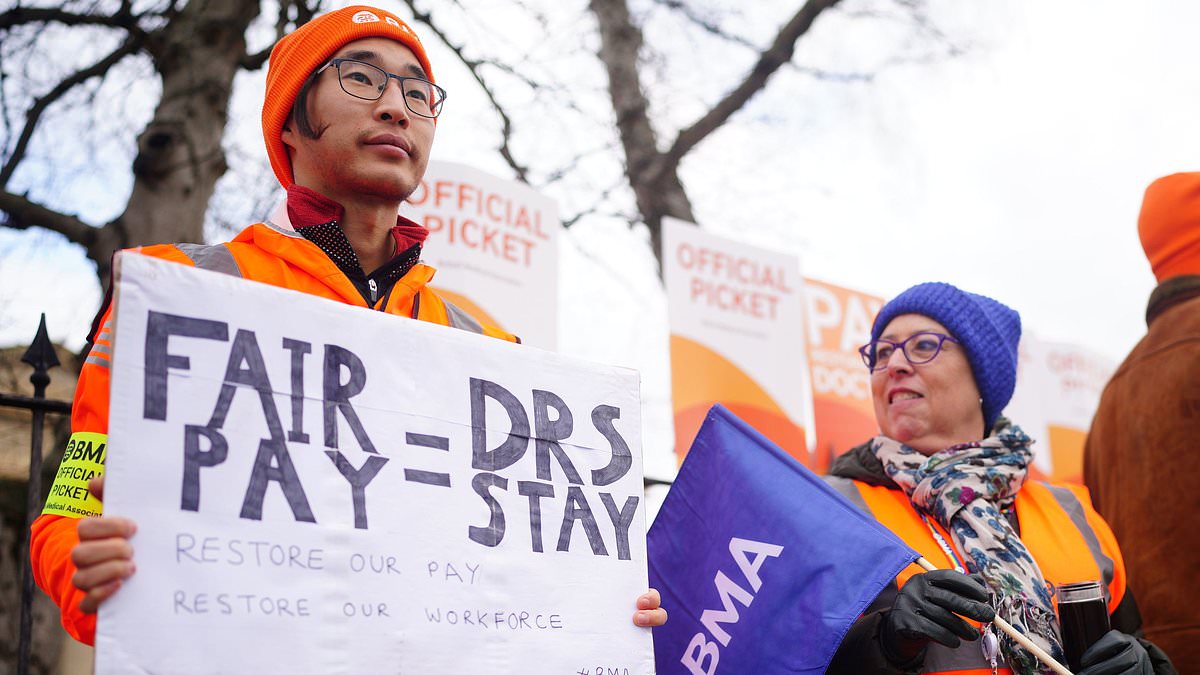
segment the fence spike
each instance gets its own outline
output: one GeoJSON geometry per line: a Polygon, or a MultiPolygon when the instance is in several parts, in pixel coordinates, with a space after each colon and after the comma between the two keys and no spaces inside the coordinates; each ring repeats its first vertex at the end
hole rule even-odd
{"type": "Polygon", "coordinates": [[[35,389],[35,397],[40,398],[44,395],[44,391],[49,382],[49,378],[47,373],[50,368],[57,367],[60,363],[48,334],[45,313],[42,313],[37,334],[20,360],[30,365],[34,370],[34,374],[29,378],[35,389]]]}
{"type": "MultiPolygon", "coordinates": [[[[32,636],[32,616],[33,582],[29,548],[30,527],[37,516],[41,500],[42,437],[45,409],[39,406],[33,406],[32,413],[29,477],[27,488],[27,503],[26,526],[20,539],[21,543],[20,556],[22,573],[17,661],[17,671],[19,675],[27,675],[30,671],[32,636]]],[[[50,381],[49,369],[61,365],[47,331],[45,313],[42,313],[38,332],[21,360],[32,367],[35,372],[29,377],[34,389],[35,403],[44,403],[45,391],[50,381]]]]}

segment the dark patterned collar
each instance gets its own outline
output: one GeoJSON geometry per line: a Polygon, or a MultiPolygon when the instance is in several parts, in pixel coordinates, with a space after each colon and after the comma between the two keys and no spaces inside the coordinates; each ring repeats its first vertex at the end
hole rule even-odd
{"type": "Polygon", "coordinates": [[[287,200],[288,217],[296,232],[319,247],[355,285],[369,305],[374,305],[378,299],[387,295],[396,282],[406,274],[419,261],[423,243],[429,231],[404,217],[397,216],[397,224],[391,231],[395,244],[395,252],[391,259],[369,274],[364,271],[357,255],[340,225],[345,209],[337,202],[308,188],[294,184],[288,189],[287,200]]]}

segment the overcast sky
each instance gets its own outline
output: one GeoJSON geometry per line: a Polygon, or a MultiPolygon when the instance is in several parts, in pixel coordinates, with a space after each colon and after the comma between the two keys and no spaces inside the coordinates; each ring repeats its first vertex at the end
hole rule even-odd
{"type": "MultiPolygon", "coordinates": [[[[1200,168],[1200,39],[1200,3],[1171,0],[1133,3],[1083,0],[1015,1],[943,4],[940,14],[950,32],[974,37],[966,56],[941,63],[884,70],[874,82],[840,90],[841,110],[796,132],[803,157],[788,167],[797,189],[789,200],[754,191],[742,198],[744,219],[712,223],[712,227],[767,246],[778,240],[799,250],[807,274],[890,297],[916,282],[938,279],[996,297],[1021,311],[1027,328],[1045,339],[1081,343],[1118,361],[1144,332],[1143,308],[1155,282],[1136,238],[1136,219],[1144,187],[1157,176],[1200,168]]],[[[721,135],[731,161],[738,161],[737,147],[749,139],[721,135]]],[[[754,159],[739,155],[748,172],[754,159]]],[[[764,99],[781,98],[782,91],[771,91],[764,99]]]]}
{"type": "MultiPolygon", "coordinates": [[[[1136,217],[1143,189],[1157,175],[1200,168],[1200,39],[1200,3],[1183,0],[1015,0],[983,2],[948,0],[934,4],[933,16],[948,34],[967,41],[964,57],[885,68],[870,82],[831,85],[789,68],[728,127],[708,140],[682,167],[702,227],[742,241],[797,253],[807,275],[889,297],[916,282],[937,279],[993,296],[1020,310],[1028,329],[1044,339],[1078,343],[1118,361],[1144,332],[1143,309],[1154,282],[1136,237],[1136,217]]],[[[665,356],[665,328],[640,329],[636,319],[665,309],[656,293],[644,234],[613,223],[597,222],[572,229],[564,244],[564,350],[644,368],[665,356]],[[597,322],[619,338],[594,346],[597,322]],[[593,260],[624,255],[618,267],[593,260]]],[[[0,231],[0,344],[23,343],[33,334],[39,310],[48,310],[52,336],[78,348],[100,297],[90,263],[54,234],[0,231]]],[[[871,51],[870,32],[850,33],[819,25],[797,55],[797,63],[839,63],[842,56],[871,51]]],[[[460,144],[444,140],[456,128],[449,122],[441,127],[435,156],[492,168],[500,166],[485,148],[474,158],[460,144]]],[[[440,80],[469,88],[464,75],[444,68],[440,80]]],[[[244,100],[261,101],[261,89],[240,94],[244,100]]],[[[833,15],[821,21],[850,21],[833,15]]]]}

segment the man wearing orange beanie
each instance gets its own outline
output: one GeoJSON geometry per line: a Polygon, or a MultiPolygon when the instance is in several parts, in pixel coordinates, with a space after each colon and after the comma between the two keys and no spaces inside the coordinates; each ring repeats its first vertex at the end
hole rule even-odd
{"type": "MultiPolygon", "coordinates": [[[[384,10],[356,5],[320,16],[281,39],[272,50],[261,118],[270,164],[287,193],[286,207],[267,222],[252,224],[230,242],[212,246],[181,244],[144,247],[141,253],[401,316],[512,340],[516,337],[482,324],[429,289],[434,270],[418,261],[427,230],[397,215],[399,205],[417,188],[426,168],[437,121],[447,94],[437,84],[421,41],[403,20],[384,10]]],[[[73,637],[90,645],[94,641],[96,609],[134,572],[133,553],[128,541],[136,526],[127,518],[101,516],[102,476],[88,485],[93,496],[47,508],[31,528],[31,555],[36,582],[61,608],[63,625],[73,637]]],[[[105,307],[90,337],[92,347],[81,372],[72,410],[72,443],[106,443],[111,346],[111,308],[105,307]]],[[[656,591],[639,596],[633,622],[643,626],[661,625],[667,619],[656,591]]],[[[57,475],[77,474],[76,460],[68,455],[57,475]]]]}
{"type": "Polygon", "coordinates": [[[1200,465],[1196,461],[1200,440],[1200,173],[1179,173],[1155,180],[1146,191],[1139,220],[1139,235],[1148,260],[1159,283],[1151,295],[1146,314],[1148,330],[1107,384],[1088,436],[1084,456],[1084,478],[1097,508],[1111,526],[1123,551],[1129,579],[1144,618],[1144,635],[1166,652],[1181,673],[1200,673],[1200,549],[1195,544],[1200,525],[1200,465]]]}

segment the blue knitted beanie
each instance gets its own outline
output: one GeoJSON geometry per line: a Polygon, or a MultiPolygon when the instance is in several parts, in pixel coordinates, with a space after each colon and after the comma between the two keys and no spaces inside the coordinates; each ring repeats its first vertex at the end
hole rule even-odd
{"type": "Polygon", "coordinates": [[[882,307],[874,322],[871,335],[873,341],[878,339],[888,324],[899,315],[919,314],[933,319],[944,326],[964,346],[975,381],[982,398],[982,408],[986,429],[990,430],[1013,394],[1015,386],[1021,325],[1019,314],[1007,306],[988,297],[963,291],[947,283],[933,282],[912,286],[882,307]]]}

